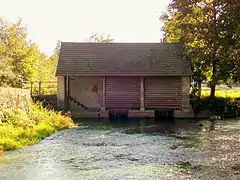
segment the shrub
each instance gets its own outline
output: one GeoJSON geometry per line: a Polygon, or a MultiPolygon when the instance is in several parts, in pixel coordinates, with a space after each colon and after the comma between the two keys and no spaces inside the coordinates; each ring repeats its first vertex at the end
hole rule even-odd
{"type": "Polygon", "coordinates": [[[62,116],[60,112],[58,112],[44,108],[42,106],[40,103],[36,104],[29,102],[29,110],[22,109],[18,108],[8,108],[0,110],[0,150],[12,150],[21,148],[36,143],[55,132],[63,129],[68,128],[74,127],[74,124],[71,118],[64,116],[62,116]]]}
{"type": "Polygon", "coordinates": [[[240,102],[239,98],[235,98],[227,97],[228,98],[220,97],[210,98],[206,96],[205,97],[197,98],[191,100],[191,103],[195,112],[195,114],[199,113],[201,111],[208,111],[212,112],[213,115],[229,117],[227,116],[237,116],[240,109],[239,108],[240,102]]]}

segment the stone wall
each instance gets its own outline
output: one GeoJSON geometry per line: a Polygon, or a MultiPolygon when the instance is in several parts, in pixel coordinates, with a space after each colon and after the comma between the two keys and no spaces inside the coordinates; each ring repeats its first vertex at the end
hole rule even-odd
{"type": "MultiPolygon", "coordinates": [[[[73,99],[87,107],[91,109],[100,109],[102,106],[102,78],[100,77],[87,77],[73,76],[75,77],[71,77],[69,85],[69,94],[73,99]]],[[[65,94],[64,89],[64,77],[62,76],[58,76],[58,91],[57,95],[58,109],[63,111],[64,107],[65,94]]],[[[74,103],[70,101],[69,100],[69,105],[70,111],[74,114],[75,112],[79,113],[83,113],[87,110],[85,110],[79,106],[78,106],[74,103]]]]}
{"type": "Polygon", "coordinates": [[[191,106],[190,105],[190,101],[189,103],[190,98],[189,94],[190,86],[190,77],[185,76],[183,77],[182,78],[182,110],[175,110],[174,113],[174,117],[177,118],[185,119],[188,118],[194,118],[194,114],[191,106]]]}
{"type": "Polygon", "coordinates": [[[189,99],[190,101],[189,96],[190,82],[190,78],[185,76],[183,77],[182,78],[182,109],[185,110],[189,109],[190,108],[189,99]]]}
{"type": "Polygon", "coordinates": [[[64,109],[64,97],[65,99],[64,92],[64,77],[62,76],[58,76],[57,79],[57,105],[59,109],[64,109]]]}
{"type": "Polygon", "coordinates": [[[102,106],[102,78],[100,77],[75,77],[75,78],[70,80],[70,96],[85,106],[89,107],[90,108],[101,108],[102,106]]]}

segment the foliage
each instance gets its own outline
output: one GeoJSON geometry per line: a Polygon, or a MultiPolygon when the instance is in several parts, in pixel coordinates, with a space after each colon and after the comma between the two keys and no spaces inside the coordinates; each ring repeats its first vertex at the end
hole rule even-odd
{"type": "Polygon", "coordinates": [[[210,98],[209,100],[209,96],[204,96],[204,97],[193,99],[192,98],[191,102],[195,115],[199,114],[201,112],[206,112],[207,114],[212,116],[213,115],[225,117],[232,117],[239,116],[240,114],[240,100],[239,98],[223,97],[218,97],[210,98]]]}
{"type": "MultiPolygon", "coordinates": [[[[0,18],[0,86],[21,87],[31,89],[31,82],[57,81],[55,74],[57,65],[58,58],[60,51],[60,46],[62,42],[58,41],[55,49],[52,55],[48,57],[43,53],[39,49],[37,45],[32,42],[28,40],[27,34],[27,30],[22,23],[21,19],[14,23],[5,20],[0,18]],[[24,81],[24,84],[20,83],[24,81]]],[[[109,35],[94,33],[86,42],[107,43],[113,42],[113,40],[109,35]]],[[[56,88],[55,83],[53,86],[50,84],[45,85],[43,88],[46,93],[56,93],[56,88]]],[[[32,89],[35,92],[37,92],[39,88],[38,88],[35,83],[32,89]]]]}
{"type": "Polygon", "coordinates": [[[239,87],[235,87],[229,88],[228,86],[224,85],[217,85],[216,88],[216,94],[214,98],[209,98],[211,89],[208,87],[203,87],[201,92],[201,96],[196,96],[191,98],[191,103],[196,115],[201,112],[204,114],[204,112],[209,115],[230,116],[239,116],[240,114],[240,89],[239,87]]]}
{"type": "Polygon", "coordinates": [[[165,32],[165,36],[164,40],[167,42],[180,42],[185,43],[188,54],[192,59],[194,76],[193,74],[193,80],[201,84],[203,80],[210,80],[211,92],[211,97],[215,96],[215,86],[220,81],[224,81],[228,83],[234,81],[240,81],[240,75],[239,65],[240,61],[239,57],[240,49],[240,14],[239,16],[240,5],[237,0],[198,0],[194,1],[184,0],[173,0],[169,5],[168,12],[162,15],[161,19],[164,23],[163,31],[165,32]]]}
{"type": "MultiPolygon", "coordinates": [[[[240,96],[240,88],[232,88],[220,89],[216,88],[216,92],[215,97],[228,98],[239,98],[240,96]]],[[[210,89],[208,88],[202,88],[201,95],[201,97],[206,97],[210,95],[210,89]]]]}
{"type": "Polygon", "coordinates": [[[55,73],[57,61],[57,57],[55,54],[49,58],[44,54],[40,52],[37,45],[27,40],[27,29],[25,28],[20,20],[15,23],[9,22],[3,19],[0,19],[0,86],[20,87],[21,84],[19,82],[23,80],[26,81],[36,81],[51,80],[55,80],[55,73]]]}
{"type": "Polygon", "coordinates": [[[108,33],[108,35],[101,34],[95,33],[91,35],[87,41],[88,42],[104,43],[109,43],[113,42],[113,40],[108,33]]]}
{"type": "Polygon", "coordinates": [[[74,127],[74,124],[70,117],[61,116],[61,112],[57,112],[44,108],[43,108],[41,104],[36,104],[30,103],[29,111],[24,110],[19,108],[9,108],[0,110],[0,149],[4,150],[12,150],[21,148],[30,145],[34,144],[38,142],[48,136],[62,129],[74,127]]]}

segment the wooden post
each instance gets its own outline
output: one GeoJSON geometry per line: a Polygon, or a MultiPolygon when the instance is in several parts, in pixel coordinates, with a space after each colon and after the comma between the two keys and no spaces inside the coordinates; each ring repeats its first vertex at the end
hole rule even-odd
{"type": "Polygon", "coordinates": [[[39,81],[39,86],[38,95],[41,95],[41,81],[39,81]]]}
{"type": "Polygon", "coordinates": [[[32,98],[33,92],[33,82],[31,80],[30,84],[31,96],[32,98]]]}
{"type": "Polygon", "coordinates": [[[22,90],[23,88],[23,80],[20,80],[20,86],[22,90]]]}
{"type": "Polygon", "coordinates": [[[16,107],[19,108],[20,102],[20,97],[18,93],[16,103],[16,107]]]}
{"type": "Polygon", "coordinates": [[[140,86],[141,90],[140,88],[140,111],[144,111],[145,110],[144,99],[144,77],[141,77],[141,79],[140,84],[141,82],[140,86]]]}
{"type": "Polygon", "coordinates": [[[105,90],[106,83],[106,79],[104,75],[102,78],[102,104],[101,111],[105,111],[106,110],[105,105],[105,99],[106,91],[105,93],[106,89],[105,90]]]}

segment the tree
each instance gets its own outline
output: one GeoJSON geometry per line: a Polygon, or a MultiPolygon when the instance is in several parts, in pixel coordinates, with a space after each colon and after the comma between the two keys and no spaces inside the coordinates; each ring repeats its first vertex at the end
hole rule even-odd
{"type": "Polygon", "coordinates": [[[95,33],[91,35],[87,41],[88,42],[104,43],[109,43],[113,42],[113,40],[108,33],[108,35],[101,34],[95,33]]]}
{"type": "Polygon", "coordinates": [[[26,69],[24,66],[28,50],[28,43],[26,40],[26,30],[24,26],[23,27],[20,19],[17,23],[10,23],[2,19],[0,21],[1,22],[0,26],[0,45],[1,57],[0,55],[1,61],[1,66],[5,67],[6,68],[1,68],[0,73],[1,82],[0,83],[2,85],[8,85],[15,86],[19,85],[18,80],[23,79],[26,77],[26,69]]]}
{"type": "Polygon", "coordinates": [[[56,44],[56,46],[54,50],[53,55],[59,56],[61,46],[61,42],[59,39],[56,44]]]}
{"type": "Polygon", "coordinates": [[[7,86],[18,87],[21,85],[18,81],[35,81],[50,80],[55,79],[55,72],[58,53],[56,52],[49,58],[43,53],[41,53],[37,45],[27,40],[27,30],[19,19],[16,23],[11,23],[3,19],[0,19],[0,86],[7,86]]]}
{"type": "Polygon", "coordinates": [[[168,11],[161,18],[164,22],[163,30],[165,34],[164,42],[181,42],[186,44],[186,49],[192,60],[194,73],[193,78],[199,84],[206,79],[210,80],[211,93],[209,97],[214,97],[216,84],[222,80],[226,82],[238,81],[239,68],[237,68],[236,60],[239,56],[235,55],[239,50],[239,40],[239,12],[239,4],[237,0],[197,0],[193,1],[185,0],[174,0],[169,4],[168,11]]]}

